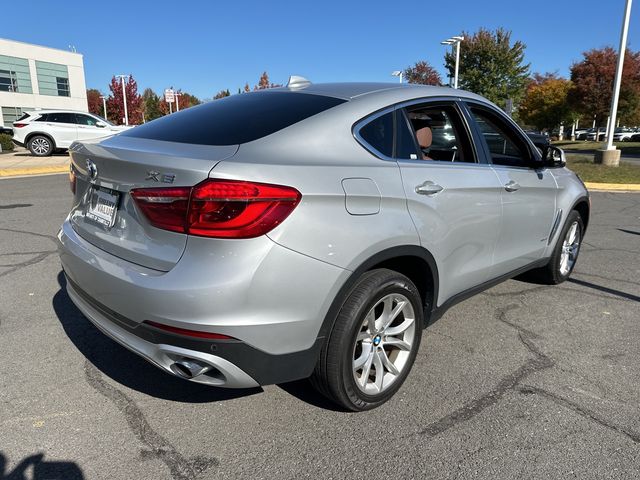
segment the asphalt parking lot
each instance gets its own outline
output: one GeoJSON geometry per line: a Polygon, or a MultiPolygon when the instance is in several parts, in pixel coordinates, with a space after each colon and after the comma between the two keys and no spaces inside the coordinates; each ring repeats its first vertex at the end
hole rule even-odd
{"type": "Polygon", "coordinates": [[[66,296],[54,237],[69,207],[70,194],[66,175],[0,180],[0,479],[45,478],[49,479],[342,478],[614,478],[640,478],[640,194],[594,193],[592,218],[573,279],[554,288],[511,280],[456,306],[426,330],[415,367],[401,391],[380,409],[358,414],[336,411],[302,382],[245,391],[214,389],[182,381],[163,373],[101,334],[86,321],[66,296]]]}

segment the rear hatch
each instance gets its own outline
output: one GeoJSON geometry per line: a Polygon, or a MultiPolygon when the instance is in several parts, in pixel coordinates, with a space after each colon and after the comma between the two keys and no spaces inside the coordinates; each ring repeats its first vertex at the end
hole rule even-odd
{"type": "Polygon", "coordinates": [[[72,227],[84,239],[95,246],[115,256],[155,270],[168,271],[178,262],[186,247],[187,235],[152,227],[136,207],[129,193],[132,188],[152,187],[193,186],[207,178],[211,170],[217,163],[234,155],[238,149],[238,145],[225,145],[221,146],[185,144],[118,135],[107,139],[85,142],[73,145],[70,150],[72,167],[76,175],[76,189],[73,208],[69,217],[72,227]]]}

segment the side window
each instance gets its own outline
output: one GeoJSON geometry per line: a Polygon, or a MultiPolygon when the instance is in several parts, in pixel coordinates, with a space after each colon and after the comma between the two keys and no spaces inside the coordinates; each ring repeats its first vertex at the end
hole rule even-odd
{"type": "Polygon", "coordinates": [[[88,115],[78,114],[76,114],[77,123],[80,125],[93,126],[95,126],[98,121],[98,120],[88,115]]]}
{"type": "Polygon", "coordinates": [[[34,121],[41,122],[48,122],[49,120],[48,121],[49,114],[42,114],[34,121]]]}
{"type": "Polygon", "coordinates": [[[423,105],[412,106],[405,109],[406,116],[417,144],[420,150],[417,157],[426,160],[433,160],[451,162],[463,162],[472,163],[476,162],[470,140],[459,113],[453,105],[423,105]]]}
{"type": "Polygon", "coordinates": [[[394,158],[403,159],[414,159],[412,160],[422,159],[422,154],[419,153],[413,128],[406,117],[404,110],[396,110],[396,142],[394,158]]]}
{"type": "Polygon", "coordinates": [[[62,123],[75,124],[76,122],[75,114],[71,113],[63,112],[56,113],[52,113],[48,114],[47,122],[62,123]]]}
{"type": "Polygon", "coordinates": [[[471,106],[470,111],[486,142],[491,155],[492,164],[500,165],[522,167],[529,167],[531,163],[530,153],[524,141],[520,139],[516,131],[496,114],[487,111],[483,109],[471,106]]]}
{"type": "Polygon", "coordinates": [[[374,119],[359,129],[359,134],[366,143],[378,152],[388,157],[391,157],[393,153],[393,112],[389,112],[374,119]]]}

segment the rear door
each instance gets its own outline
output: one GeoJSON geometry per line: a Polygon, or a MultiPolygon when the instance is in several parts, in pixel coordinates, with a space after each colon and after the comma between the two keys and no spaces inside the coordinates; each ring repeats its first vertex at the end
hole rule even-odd
{"type": "Polygon", "coordinates": [[[487,281],[493,262],[493,255],[500,224],[500,185],[490,165],[480,162],[466,120],[455,101],[434,101],[414,104],[396,110],[396,141],[395,156],[400,167],[410,214],[417,228],[422,245],[434,254],[437,261],[440,279],[438,305],[452,296],[487,281]]]}
{"type": "Polygon", "coordinates": [[[46,132],[52,136],[57,147],[62,148],[68,148],[77,138],[77,126],[75,114],[67,112],[55,112],[47,114],[46,128],[46,132]]]}
{"type": "Polygon", "coordinates": [[[492,274],[493,278],[511,272],[541,259],[548,240],[555,214],[555,209],[557,185],[550,171],[542,167],[538,152],[534,150],[524,136],[506,116],[497,110],[481,104],[467,103],[470,113],[483,140],[484,153],[492,164],[493,169],[499,178],[501,188],[502,220],[495,256],[495,264],[492,274]]]}

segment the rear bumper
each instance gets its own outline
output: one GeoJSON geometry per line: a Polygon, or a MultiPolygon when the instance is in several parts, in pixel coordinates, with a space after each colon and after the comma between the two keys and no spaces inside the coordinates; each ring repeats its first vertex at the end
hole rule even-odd
{"type": "Polygon", "coordinates": [[[16,145],[24,148],[25,146],[25,144],[24,143],[19,141],[14,138],[12,138],[12,142],[16,145]]]}
{"type": "Polygon", "coordinates": [[[211,242],[208,251],[188,246],[180,262],[169,272],[158,272],[124,261],[97,248],[78,236],[69,223],[65,222],[58,236],[61,261],[68,280],[67,289],[73,302],[104,333],[169,373],[174,373],[169,367],[181,356],[211,365],[215,370],[192,380],[213,385],[239,388],[290,381],[309,376],[314,368],[319,349],[324,339],[319,336],[320,327],[332,300],[350,272],[288,250],[265,237],[254,239],[243,247],[231,239],[224,242],[224,256],[213,255],[211,242]],[[239,340],[206,340],[167,332],[142,323],[145,319],[176,327],[224,334],[239,340]],[[230,252],[231,244],[237,249],[230,252]]]}

